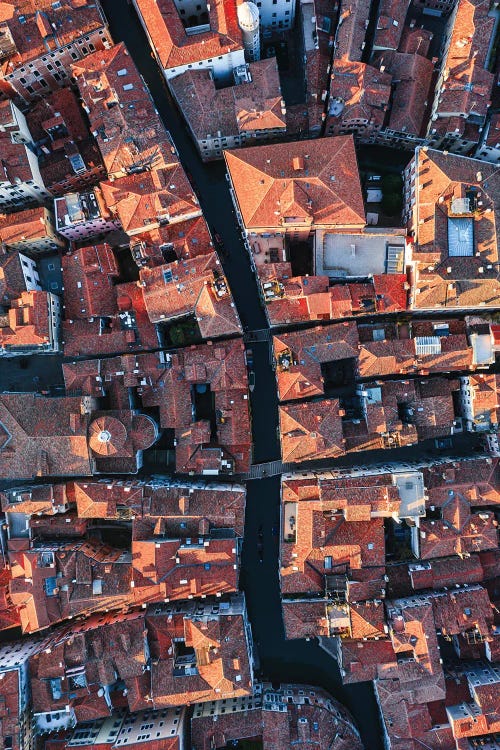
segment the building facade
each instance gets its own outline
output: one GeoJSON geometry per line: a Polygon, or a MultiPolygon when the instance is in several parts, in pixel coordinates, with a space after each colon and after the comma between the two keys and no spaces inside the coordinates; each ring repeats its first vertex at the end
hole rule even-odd
{"type": "Polygon", "coordinates": [[[71,65],[96,50],[108,49],[113,43],[99,1],[95,0],[92,4],[79,2],[75,0],[58,0],[54,2],[43,0],[34,7],[32,3],[23,1],[15,3],[15,13],[0,25],[3,32],[2,41],[3,73],[0,77],[1,89],[5,96],[25,105],[40,95],[69,84],[71,75],[71,65]]]}
{"type": "Polygon", "coordinates": [[[54,201],[57,232],[68,240],[81,240],[94,237],[121,227],[120,221],[110,215],[97,188],[84,193],[70,193],[54,201]]]}
{"type": "Polygon", "coordinates": [[[37,157],[32,146],[32,139],[24,116],[17,106],[11,101],[0,102],[0,152],[2,156],[3,169],[0,175],[0,210],[7,211],[18,210],[35,204],[39,204],[50,198],[51,194],[45,186],[40,170],[37,157]]]}
{"type": "Polygon", "coordinates": [[[64,240],[56,234],[54,213],[44,206],[39,207],[3,216],[0,216],[0,244],[10,250],[18,250],[31,256],[36,256],[62,249],[65,245],[64,240]]]}

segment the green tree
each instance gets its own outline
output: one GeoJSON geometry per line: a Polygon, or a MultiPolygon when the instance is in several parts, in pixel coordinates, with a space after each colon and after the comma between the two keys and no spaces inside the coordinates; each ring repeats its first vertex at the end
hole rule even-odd
{"type": "Polygon", "coordinates": [[[385,215],[390,216],[395,216],[401,213],[402,209],[403,202],[401,193],[392,192],[388,193],[384,192],[381,203],[382,209],[385,215]]]}

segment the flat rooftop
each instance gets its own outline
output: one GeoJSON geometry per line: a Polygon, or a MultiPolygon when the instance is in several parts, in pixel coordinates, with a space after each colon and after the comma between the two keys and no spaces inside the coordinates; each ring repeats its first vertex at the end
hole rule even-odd
{"type": "Polygon", "coordinates": [[[400,273],[404,271],[405,230],[401,229],[401,234],[366,233],[360,234],[353,234],[333,233],[322,230],[316,231],[315,252],[315,274],[320,275],[326,275],[332,278],[340,279],[348,277],[365,277],[371,274],[400,273]]]}
{"type": "Polygon", "coordinates": [[[398,489],[401,500],[399,515],[400,518],[409,518],[425,516],[425,492],[422,472],[417,471],[411,471],[403,473],[395,473],[393,476],[398,489]]]}

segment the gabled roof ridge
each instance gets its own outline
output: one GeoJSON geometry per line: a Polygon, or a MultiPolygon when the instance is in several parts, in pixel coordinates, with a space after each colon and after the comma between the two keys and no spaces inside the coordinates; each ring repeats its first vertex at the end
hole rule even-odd
{"type": "Polygon", "coordinates": [[[260,169],[252,164],[250,164],[232,151],[225,151],[226,159],[234,159],[238,161],[247,167],[251,167],[257,174],[263,175],[266,181],[269,180],[270,182],[268,189],[264,192],[261,193],[261,198],[256,208],[246,223],[250,223],[258,211],[264,199],[275,185],[275,178],[268,175],[260,169]]]}

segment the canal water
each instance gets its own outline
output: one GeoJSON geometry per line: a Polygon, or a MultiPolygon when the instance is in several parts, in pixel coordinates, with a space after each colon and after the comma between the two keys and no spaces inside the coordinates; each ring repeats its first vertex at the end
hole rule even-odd
{"type": "MultiPolygon", "coordinates": [[[[383,745],[376,703],[371,683],[350,686],[342,686],[337,664],[313,641],[285,641],[280,602],[278,572],[278,537],[272,533],[279,520],[280,492],[279,476],[247,482],[247,509],[242,561],[241,586],[245,593],[262,677],[278,682],[294,681],[321,686],[341,701],[351,711],[360,730],[366,750],[382,750],[383,745]],[[263,560],[259,560],[258,531],[261,525],[263,532],[263,560]]],[[[267,323],[259,299],[256,283],[234,214],[222,163],[203,165],[180,115],[169,95],[133,8],[122,0],[101,0],[115,41],[125,42],[151,93],[159,113],[171,134],[183,165],[193,178],[204,214],[210,226],[221,235],[226,250],[223,264],[242,323],[248,330],[266,329],[267,323]]],[[[269,350],[266,344],[255,344],[254,351],[255,390],[252,395],[252,423],[255,462],[279,459],[277,396],[274,374],[269,359],[269,350]]]]}

